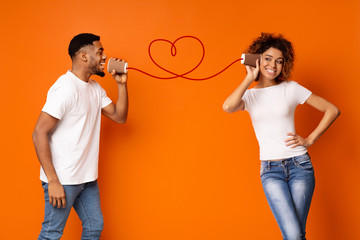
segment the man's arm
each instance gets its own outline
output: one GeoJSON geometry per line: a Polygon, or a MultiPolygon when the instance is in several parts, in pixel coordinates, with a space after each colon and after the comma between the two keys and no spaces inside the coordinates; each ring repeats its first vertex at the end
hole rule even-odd
{"type": "Polygon", "coordinates": [[[117,74],[114,69],[112,73],[112,77],[116,80],[118,88],[118,98],[116,104],[112,103],[102,109],[102,113],[107,117],[112,120],[118,123],[125,123],[127,119],[128,111],[128,103],[127,82],[127,74],[117,74]]]}
{"type": "Polygon", "coordinates": [[[44,112],[41,112],[35,127],[33,134],[33,141],[38,158],[43,169],[47,177],[48,181],[48,187],[49,201],[53,206],[58,208],[66,206],[65,195],[64,189],[59,180],[53,165],[50,147],[49,142],[49,137],[52,133],[56,126],[59,120],[55,118],[44,112]]]}

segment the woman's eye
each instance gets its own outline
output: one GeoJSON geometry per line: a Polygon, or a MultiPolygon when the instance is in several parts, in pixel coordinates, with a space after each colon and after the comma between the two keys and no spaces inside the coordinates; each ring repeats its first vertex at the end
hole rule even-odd
{"type": "Polygon", "coordinates": [[[269,58],[265,58],[266,61],[271,61],[271,59],[269,58]]]}
{"type": "Polygon", "coordinates": [[[283,61],[277,61],[277,64],[283,64],[283,61]]]}

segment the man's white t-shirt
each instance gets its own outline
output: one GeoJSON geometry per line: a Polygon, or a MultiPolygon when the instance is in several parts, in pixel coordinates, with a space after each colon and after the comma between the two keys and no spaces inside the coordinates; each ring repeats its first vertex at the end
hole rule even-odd
{"type": "MultiPolygon", "coordinates": [[[[111,101],[107,96],[105,90],[95,81],[90,79],[89,82],[85,82],[76,77],[70,70],[58,79],[48,91],[47,99],[42,111],[60,120],[50,138],[50,145],[52,157],[52,161],[61,184],[66,185],[70,185],[79,184],[96,180],[98,176],[98,165],[99,145],[101,114],[101,109],[107,106],[111,101]]],[[[47,177],[41,167],[40,176],[41,181],[48,182],[47,177]]]]}
{"type": "Polygon", "coordinates": [[[307,152],[306,148],[302,146],[291,148],[285,144],[285,141],[289,132],[295,132],[294,117],[295,109],[298,104],[302,104],[309,98],[312,93],[307,89],[301,86],[297,83],[293,81],[283,81],[280,84],[264,88],[254,88],[246,90],[246,91],[242,98],[245,103],[245,110],[249,112],[257,139],[260,147],[260,160],[271,160],[289,158],[295,156],[301,155],[307,152]]]}

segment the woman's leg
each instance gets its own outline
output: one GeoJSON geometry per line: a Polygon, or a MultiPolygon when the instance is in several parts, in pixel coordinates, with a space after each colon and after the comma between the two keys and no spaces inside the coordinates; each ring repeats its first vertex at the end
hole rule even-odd
{"type": "Polygon", "coordinates": [[[298,157],[294,157],[293,160],[294,165],[290,170],[290,175],[289,186],[295,208],[299,221],[301,229],[302,236],[301,240],[305,240],[305,231],[307,218],[315,186],[314,172],[310,158],[308,155],[303,155],[298,157]]]}
{"type": "Polygon", "coordinates": [[[262,184],[267,200],[275,218],[279,226],[283,236],[283,240],[301,240],[301,226],[297,215],[295,206],[293,202],[291,191],[288,185],[287,178],[288,178],[287,169],[287,162],[282,161],[276,162],[262,162],[261,174],[261,178],[262,184]]]}

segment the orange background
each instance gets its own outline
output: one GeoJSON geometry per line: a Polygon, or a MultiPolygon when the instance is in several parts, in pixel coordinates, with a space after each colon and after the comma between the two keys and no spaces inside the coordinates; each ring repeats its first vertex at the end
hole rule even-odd
{"type": "MultiPolygon", "coordinates": [[[[220,70],[237,58],[262,31],[282,33],[294,44],[297,59],[292,79],[332,102],[340,108],[342,115],[318,142],[309,149],[315,168],[317,184],[308,220],[308,238],[320,240],[359,239],[360,199],[358,180],[359,168],[359,104],[360,4],[358,0],[326,1],[303,0],[294,2],[286,0],[256,1],[223,0],[219,1],[173,0],[33,1],[2,1],[0,13],[1,37],[1,117],[0,121],[2,164],[0,177],[1,191],[1,239],[36,239],[43,219],[43,192],[39,179],[39,165],[32,143],[31,135],[50,86],[72,66],[67,53],[68,43],[74,35],[83,32],[90,32],[100,35],[106,54],[126,59],[130,65],[160,76],[170,76],[152,64],[147,54],[148,43],[157,38],[173,40],[184,35],[192,35],[201,39],[207,49],[203,64],[190,77],[206,77],[220,70]]],[[[258,145],[247,113],[226,114],[222,109],[223,102],[245,76],[245,68],[238,63],[216,78],[199,82],[180,79],[168,80],[154,79],[130,70],[128,86],[130,102],[128,123],[120,126],[103,117],[100,150],[100,175],[99,180],[105,224],[102,239],[150,240],[281,239],[281,235],[265,199],[259,177],[258,145]]],[[[199,44],[186,40],[178,45],[178,58],[170,61],[170,48],[160,44],[153,49],[153,55],[159,62],[175,71],[181,72],[191,67],[199,56],[199,44]]],[[[321,117],[320,113],[307,106],[299,106],[296,117],[297,132],[304,136],[312,131],[321,117]]],[[[80,239],[81,223],[73,211],[64,232],[64,240],[80,239]]],[[[107,74],[104,78],[94,77],[103,87],[112,99],[116,101],[117,91],[113,78],[107,74]]]]}

